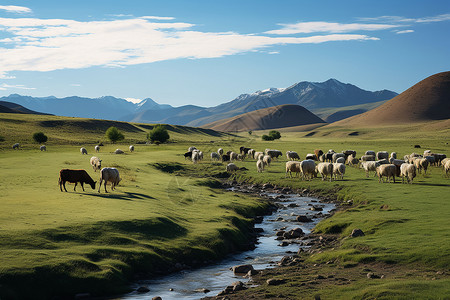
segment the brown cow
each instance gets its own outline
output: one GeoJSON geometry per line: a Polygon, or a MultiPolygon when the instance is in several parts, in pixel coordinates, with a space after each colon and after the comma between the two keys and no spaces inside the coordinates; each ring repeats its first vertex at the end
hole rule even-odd
{"type": "Polygon", "coordinates": [[[61,171],[60,169],[60,175],[58,183],[59,183],[61,192],[63,191],[62,186],[67,193],[67,191],[65,185],[66,182],[75,183],[74,190],[75,191],[78,182],[79,183],[80,183],[83,190],[84,192],[84,188],[83,184],[86,183],[90,185],[92,189],[95,189],[96,182],[92,181],[94,180],[88,175],[88,173],[84,170],[83,170],[62,169],[61,171]]]}

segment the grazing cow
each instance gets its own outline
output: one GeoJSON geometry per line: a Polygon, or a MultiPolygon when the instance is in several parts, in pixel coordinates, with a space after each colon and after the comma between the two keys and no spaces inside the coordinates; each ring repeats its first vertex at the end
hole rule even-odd
{"type": "Polygon", "coordinates": [[[81,186],[84,192],[84,188],[83,184],[86,183],[90,185],[92,189],[95,189],[96,182],[93,181],[93,180],[85,170],[84,170],[83,170],[62,169],[61,171],[60,169],[60,175],[58,183],[59,183],[61,192],[63,191],[62,186],[67,193],[67,191],[65,185],[66,182],[75,183],[74,190],[75,192],[76,190],[77,183],[80,183],[81,186]]]}
{"type": "Polygon", "coordinates": [[[121,180],[119,173],[119,171],[115,168],[102,168],[101,173],[100,182],[98,191],[100,194],[100,190],[103,180],[104,182],[105,193],[107,193],[106,187],[107,183],[107,182],[111,182],[111,190],[114,190],[121,180]]]}

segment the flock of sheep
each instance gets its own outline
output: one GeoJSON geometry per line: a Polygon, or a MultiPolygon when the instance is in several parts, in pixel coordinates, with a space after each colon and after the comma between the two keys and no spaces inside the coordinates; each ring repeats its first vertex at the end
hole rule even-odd
{"type": "MultiPolygon", "coordinates": [[[[385,181],[389,182],[392,180],[395,184],[395,177],[402,177],[402,182],[412,183],[417,173],[421,173],[422,169],[426,174],[429,165],[442,166],[447,175],[450,170],[450,159],[445,154],[433,153],[429,150],[424,151],[423,155],[413,153],[409,155],[405,155],[402,159],[397,159],[397,153],[393,152],[389,154],[387,151],[380,151],[376,152],[371,150],[366,151],[360,158],[356,158],[356,151],[352,150],[346,150],[338,153],[331,149],[324,153],[321,149],[317,149],[313,152],[306,155],[305,160],[300,161],[300,157],[296,151],[286,151],[287,160],[285,177],[290,176],[291,178],[294,172],[296,177],[302,177],[302,180],[311,180],[320,173],[322,180],[343,180],[345,174],[346,166],[358,166],[365,170],[367,178],[372,171],[379,179],[380,183],[385,176],[385,181]]],[[[283,155],[280,150],[267,149],[263,152],[258,152],[253,149],[244,147],[240,147],[240,152],[229,151],[225,153],[223,149],[219,148],[217,152],[211,152],[211,160],[216,161],[229,162],[226,167],[226,172],[234,172],[240,169],[234,162],[246,159],[255,159],[257,172],[263,172],[265,168],[270,167],[271,161],[283,155]]],[[[185,159],[188,158],[192,159],[193,163],[197,163],[203,159],[203,152],[192,145],[184,155],[185,159]]]]}

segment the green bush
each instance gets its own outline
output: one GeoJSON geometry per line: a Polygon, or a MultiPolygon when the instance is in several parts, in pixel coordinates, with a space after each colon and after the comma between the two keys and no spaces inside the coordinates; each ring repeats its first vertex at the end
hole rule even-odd
{"type": "Polygon", "coordinates": [[[153,143],[163,143],[170,139],[170,136],[166,128],[162,125],[157,125],[148,133],[147,138],[153,143]]]}
{"type": "Polygon", "coordinates": [[[271,136],[274,140],[276,139],[280,139],[281,137],[281,135],[279,131],[273,130],[269,132],[269,136],[271,136]]]}
{"type": "Polygon", "coordinates": [[[42,132],[35,132],[33,135],[33,139],[38,143],[45,143],[48,139],[48,137],[42,132]]]}
{"type": "Polygon", "coordinates": [[[124,139],[124,135],[115,127],[109,127],[106,132],[106,136],[113,144],[118,141],[120,141],[124,139]]]}
{"type": "Polygon", "coordinates": [[[270,141],[274,140],[272,136],[264,135],[262,135],[262,140],[269,141],[270,141]]]}

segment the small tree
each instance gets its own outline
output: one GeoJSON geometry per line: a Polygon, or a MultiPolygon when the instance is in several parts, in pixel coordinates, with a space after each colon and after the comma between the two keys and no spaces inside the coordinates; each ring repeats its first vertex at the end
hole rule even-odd
{"type": "Polygon", "coordinates": [[[36,132],[33,134],[33,138],[36,142],[42,144],[40,143],[45,143],[48,139],[48,137],[42,132],[36,132]]]}
{"type": "Polygon", "coordinates": [[[120,141],[124,139],[124,135],[115,127],[109,127],[106,132],[106,136],[113,144],[118,141],[120,141]]]}
{"type": "Polygon", "coordinates": [[[162,125],[157,125],[148,133],[147,138],[153,143],[159,144],[162,143],[166,142],[170,137],[170,136],[166,128],[162,125]]]}
{"type": "Polygon", "coordinates": [[[281,135],[279,131],[273,130],[269,132],[269,136],[273,137],[274,141],[276,139],[280,139],[281,137],[281,135]]]}
{"type": "Polygon", "coordinates": [[[251,135],[252,135],[252,130],[248,131],[248,134],[251,135]]]}
{"type": "Polygon", "coordinates": [[[262,140],[269,141],[274,140],[272,136],[266,135],[262,135],[262,140]]]}

